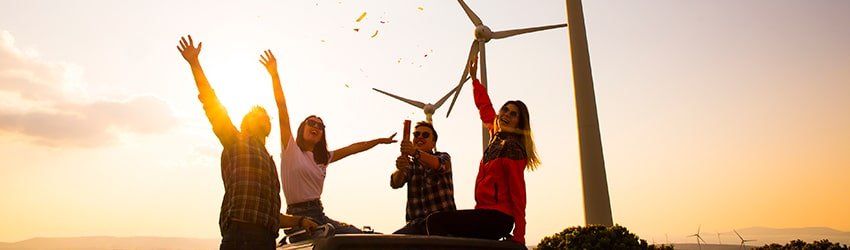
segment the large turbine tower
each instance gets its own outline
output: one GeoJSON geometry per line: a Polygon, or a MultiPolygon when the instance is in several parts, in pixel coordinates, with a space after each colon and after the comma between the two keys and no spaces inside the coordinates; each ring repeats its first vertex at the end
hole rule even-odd
{"type": "Polygon", "coordinates": [[[580,156],[585,217],[586,224],[598,224],[613,226],[613,221],[603,154],[595,96],[583,13],[581,0],[566,0],[567,19],[570,24],[569,35],[572,66],[574,92],[580,156]]]}

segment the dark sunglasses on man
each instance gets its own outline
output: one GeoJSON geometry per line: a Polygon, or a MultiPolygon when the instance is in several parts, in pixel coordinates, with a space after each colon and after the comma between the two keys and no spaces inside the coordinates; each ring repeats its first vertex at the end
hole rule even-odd
{"type": "Polygon", "coordinates": [[[425,139],[429,138],[430,134],[429,132],[423,132],[415,131],[417,132],[413,132],[414,139],[421,136],[424,140],[425,139]]]}

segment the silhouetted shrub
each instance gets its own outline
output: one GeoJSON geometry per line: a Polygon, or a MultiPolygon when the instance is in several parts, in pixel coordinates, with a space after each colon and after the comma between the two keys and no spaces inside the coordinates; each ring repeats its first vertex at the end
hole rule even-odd
{"type": "Polygon", "coordinates": [[[759,250],[850,250],[847,245],[842,245],[838,243],[831,243],[829,240],[825,239],[819,241],[815,241],[811,243],[807,243],[801,240],[797,239],[790,242],[783,246],[775,243],[758,247],[752,248],[759,250]]]}
{"type": "Polygon", "coordinates": [[[673,246],[668,246],[662,245],[658,246],[654,245],[648,245],[646,241],[629,232],[626,228],[619,225],[608,227],[600,225],[592,225],[585,227],[577,226],[567,228],[561,232],[543,239],[537,246],[539,250],[570,249],[638,249],[642,250],[651,249],[672,250],[673,246]]]}

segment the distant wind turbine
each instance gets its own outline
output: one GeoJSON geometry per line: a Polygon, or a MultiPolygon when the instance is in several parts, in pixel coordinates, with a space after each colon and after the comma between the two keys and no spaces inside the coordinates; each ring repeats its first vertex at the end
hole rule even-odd
{"type": "Polygon", "coordinates": [[[733,230],[740,239],[741,240],[741,244],[739,248],[740,249],[741,249],[745,246],[745,242],[757,241],[753,239],[744,239],[734,228],[733,230]]]}
{"type": "Polygon", "coordinates": [[[699,249],[701,249],[700,239],[701,241],[707,244],[704,239],[700,236],[700,230],[701,226],[702,225],[698,226],[698,229],[696,233],[691,235],[688,235],[688,237],[696,237],[699,249]]]}
{"type": "MultiPolygon", "coordinates": [[[[429,103],[425,103],[418,101],[405,98],[374,88],[371,88],[376,91],[407,103],[419,108],[423,110],[425,114],[427,122],[432,123],[432,116],[436,111],[449,97],[453,93],[457,91],[458,87],[455,87],[434,104],[429,103]]],[[[462,81],[466,82],[470,78],[468,77],[462,81]]]]}

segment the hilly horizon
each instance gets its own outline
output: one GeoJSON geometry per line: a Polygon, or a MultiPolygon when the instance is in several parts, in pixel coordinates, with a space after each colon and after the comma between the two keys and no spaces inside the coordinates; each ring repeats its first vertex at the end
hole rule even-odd
{"type": "MultiPolygon", "coordinates": [[[[211,239],[179,237],[138,236],[130,237],[96,236],[82,236],[80,237],[37,237],[16,242],[0,242],[0,249],[50,249],[54,250],[65,249],[170,249],[177,250],[206,249],[217,249],[220,239],[211,239]]],[[[750,227],[736,230],[747,239],[755,239],[756,241],[747,243],[748,246],[760,246],[771,243],[784,244],[796,239],[811,242],[816,240],[827,239],[831,242],[845,244],[850,243],[850,233],[826,227],[780,228],[756,227],[750,227]]],[[[703,244],[703,248],[708,247],[715,249],[723,249],[739,246],[733,242],[726,242],[726,244],[715,244],[706,232],[704,238],[708,240],[709,244],[703,244]]],[[[672,242],[679,249],[696,249],[697,244],[686,242],[672,242]]],[[[656,242],[656,244],[663,244],[663,242],[656,242]]]]}

